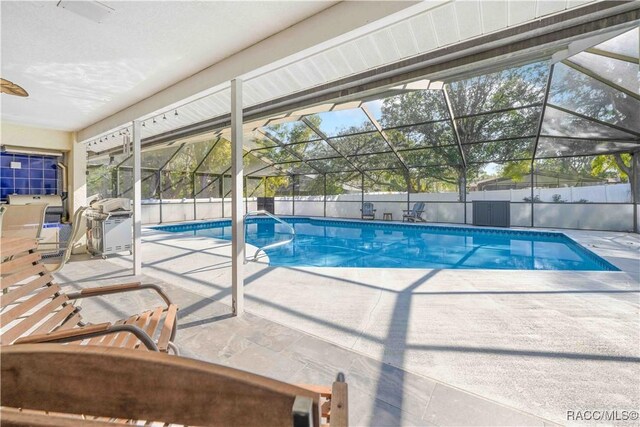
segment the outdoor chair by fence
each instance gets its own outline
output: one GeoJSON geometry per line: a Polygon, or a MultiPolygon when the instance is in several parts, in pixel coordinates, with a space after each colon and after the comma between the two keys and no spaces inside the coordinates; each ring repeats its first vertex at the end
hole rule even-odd
{"type": "Polygon", "coordinates": [[[46,208],[47,204],[29,204],[25,205],[8,205],[0,207],[1,215],[1,231],[0,236],[5,237],[15,237],[32,238],[36,239],[40,238],[44,222],[46,208]]]}
{"type": "Polygon", "coordinates": [[[362,204],[361,213],[361,218],[364,219],[375,219],[375,215],[376,209],[374,209],[374,204],[370,202],[365,202],[362,204]]]}
{"type": "Polygon", "coordinates": [[[425,203],[423,202],[416,202],[411,210],[403,210],[404,214],[403,215],[403,222],[426,222],[422,217],[424,211],[425,203]]]}
{"type": "Polygon", "coordinates": [[[157,353],[146,353],[118,348],[78,347],[36,344],[1,347],[2,419],[7,425],[88,426],[122,424],[150,425],[249,426],[273,426],[318,427],[322,424],[334,427],[346,427],[348,423],[348,389],[343,377],[319,391],[310,387],[293,385],[239,370],[192,359],[157,353]]]}
{"type": "Polygon", "coordinates": [[[40,261],[41,254],[36,252],[37,244],[36,239],[7,238],[3,237],[0,241],[0,254],[3,261],[0,266],[2,297],[0,301],[0,344],[39,343],[70,343],[122,347],[167,352],[170,347],[174,353],[178,352],[173,342],[176,330],[176,318],[178,307],[171,302],[158,286],[150,284],[131,283],[82,289],[78,292],[66,293],[55,283],[50,273],[40,261]],[[164,300],[166,307],[159,307],[113,323],[85,324],[80,314],[80,307],[75,307],[72,300],[142,290],[153,290],[164,300]]]}

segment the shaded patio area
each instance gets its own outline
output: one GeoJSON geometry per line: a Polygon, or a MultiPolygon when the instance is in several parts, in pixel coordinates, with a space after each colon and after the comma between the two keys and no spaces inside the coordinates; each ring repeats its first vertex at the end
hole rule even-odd
{"type": "MultiPolygon", "coordinates": [[[[559,423],[566,422],[566,411],[581,408],[628,409],[638,407],[640,396],[633,380],[638,373],[638,317],[639,298],[636,263],[639,245],[636,237],[625,233],[572,232],[573,237],[625,271],[619,272],[538,272],[380,269],[369,275],[365,269],[303,268],[274,268],[252,262],[245,266],[246,318],[230,317],[230,242],[177,233],[169,235],[146,229],[143,247],[145,281],[159,281],[181,307],[178,341],[186,355],[236,367],[291,382],[330,383],[338,371],[344,372],[351,387],[352,425],[444,425],[469,424],[471,419],[481,425],[512,424],[540,424],[546,421],[525,414],[529,413],[559,423]]],[[[76,259],[57,276],[62,283],[92,284],[96,281],[131,281],[128,257],[100,260],[76,259]]],[[[137,295],[126,303],[136,306],[152,304],[137,295]]],[[[104,315],[124,316],[108,305],[102,305],[104,315]]]]}

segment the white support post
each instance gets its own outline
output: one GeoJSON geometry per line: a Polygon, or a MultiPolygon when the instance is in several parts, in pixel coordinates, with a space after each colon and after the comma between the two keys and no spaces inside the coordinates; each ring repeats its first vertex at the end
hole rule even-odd
{"type": "Polygon", "coordinates": [[[231,82],[231,152],[232,174],[232,189],[231,196],[232,212],[231,216],[232,220],[232,307],[234,316],[242,316],[244,309],[244,293],[243,289],[244,281],[243,269],[244,261],[244,220],[242,203],[243,199],[243,126],[242,99],[242,80],[234,78],[231,82]]]}
{"type": "Polygon", "coordinates": [[[133,232],[133,275],[141,275],[142,260],[141,247],[141,127],[139,121],[132,121],[133,145],[133,170],[134,192],[133,215],[133,221],[134,225],[133,232]]]}

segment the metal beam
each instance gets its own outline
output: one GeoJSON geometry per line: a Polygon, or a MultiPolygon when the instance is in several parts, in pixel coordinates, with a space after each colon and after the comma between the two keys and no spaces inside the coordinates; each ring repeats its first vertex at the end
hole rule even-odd
{"type": "Polygon", "coordinates": [[[588,69],[577,64],[573,62],[569,59],[570,60],[563,60],[562,63],[563,64],[602,83],[607,86],[615,90],[622,92],[631,97],[637,100],[640,100],[640,95],[599,75],[588,69]]]}
{"type": "Polygon", "coordinates": [[[614,59],[631,63],[635,65],[639,64],[639,59],[634,57],[613,52],[603,50],[593,47],[595,48],[590,48],[586,49],[586,52],[597,55],[614,59]]]}
{"type": "Polygon", "coordinates": [[[362,104],[360,108],[364,112],[367,117],[390,148],[398,160],[406,171],[408,172],[409,168],[403,158],[397,150],[395,146],[392,144],[379,123],[375,118],[366,105],[362,104]]]}
{"type": "Polygon", "coordinates": [[[173,160],[178,153],[184,146],[186,144],[182,143],[172,154],[160,167],[157,172],[157,185],[159,196],[159,222],[162,223],[163,221],[163,195],[162,176],[163,176],[162,172],[165,167],[173,160]]]}
{"type": "Polygon", "coordinates": [[[640,133],[627,128],[594,118],[559,106],[551,103],[545,103],[545,107],[550,107],[560,111],[592,122],[597,124],[621,131],[626,133],[640,137],[640,133]]]}
{"type": "Polygon", "coordinates": [[[351,160],[335,147],[333,143],[329,140],[328,136],[310,121],[305,117],[300,120],[303,122],[314,132],[328,145],[335,151],[344,159],[356,170],[360,173],[364,175],[364,173],[359,166],[355,165],[351,160]]]}
{"type": "Polygon", "coordinates": [[[636,143],[640,142],[640,137],[632,138],[631,137],[626,139],[624,138],[600,137],[588,137],[557,135],[549,135],[545,134],[543,135],[545,138],[556,139],[562,139],[583,141],[598,142],[606,142],[610,141],[617,142],[623,142],[636,143]]]}
{"type": "Polygon", "coordinates": [[[514,111],[531,108],[540,107],[544,104],[539,102],[535,103],[519,106],[504,108],[496,110],[481,111],[481,112],[459,115],[454,118],[461,119],[472,118],[487,115],[497,114],[514,111]]]}
{"type": "Polygon", "coordinates": [[[464,212],[464,223],[467,224],[467,208],[466,193],[467,165],[466,156],[463,149],[457,124],[451,102],[445,85],[442,90],[443,96],[447,109],[451,126],[453,130],[462,162],[462,179],[458,179],[458,190],[460,202],[463,204],[464,212]]]}
{"type": "Polygon", "coordinates": [[[323,176],[323,216],[326,217],[327,199],[327,176],[326,172],[323,176]]]}
{"type": "Polygon", "coordinates": [[[638,204],[640,201],[638,198],[638,194],[640,194],[640,190],[637,186],[640,184],[639,175],[640,171],[638,170],[640,167],[640,151],[636,151],[631,154],[631,159],[632,175],[629,180],[633,182],[632,187],[634,191],[632,191],[633,215],[634,215],[633,222],[634,232],[639,234],[638,217],[638,204]]]}
{"type": "Polygon", "coordinates": [[[274,135],[270,132],[262,129],[258,129],[257,131],[268,139],[272,141],[291,155],[293,156],[315,171],[320,174],[325,173],[307,162],[307,160],[289,147],[281,141],[278,137],[274,135]]]}
{"type": "Polygon", "coordinates": [[[141,205],[141,129],[139,121],[132,121],[133,151],[133,175],[134,187],[133,232],[133,274],[137,276],[141,274],[142,263],[141,244],[141,222],[142,218],[141,205]]]}
{"type": "Polygon", "coordinates": [[[242,80],[234,78],[231,82],[231,151],[232,177],[232,212],[231,216],[232,224],[232,306],[233,316],[241,316],[244,311],[244,278],[243,274],[245,241],[244,240],[244,219],[242,203],[243,193],[243,141],[242,80]]]}
{"type": "MultiPolygon", "coordinates": [[[[288,172],[278,167],[280,164],[285,164],[288,162],[278,163],[276,163],[265,157],[254,152],[262,150],[260,149],[254,149],[246,152],[244,156],[251,155],[255,157],[259,160],[267,165],[267,167],[274,167],[274,168],[279,170],[285,174],[289,173],[288,172]]],[[[255,171],[247,175],[251,175],[257,171],[255,171]]],[[[265,169],[265,167],[258,169],[261,170],[265,169]]]]}
{"type": "Polygon", "coordinates": [[[465,170],[467,166],[466,157],[462,146],[458,128],[455,119],[454,112],[452,108],[450,100],[445,86],[442,90],[443,95],[447,109],[448,110],[450,123],[454,132],[454,133],[461,158],[463,167],[465,170]]]}
{"type": "Polygon", "coordinates": [[[534,145],[533,152],[531,160],[531,178],[530,182],[531,188],[531,227],[535,226],[534,225],[534,177],[534,164],[541,131],[543,124],[546,109],[552,82],[554,69],[555,65],[551,64],[549,67],[549,72],[547,80],[544,94],[543,99],[543,105],[540,114],[539,122],[537,127],[536,138],[534,145]]]}
{"type": "MultiPolygon", "coordinates": [[[[221,179],[221,187],[223,184],[223,178],[227,173],[231,171],[231,166],[219,174],[215,174],[219,176],[204,187],[199,191],[195,194],[199,194],[214,183],[215,183],[217,179],[221,179]]],[[[266,166],[255,171],[247,175],[248,176],[270,167],[273,167],[281,171],[285,176],[289,173],[278,167],[278,166],[282,164],[287,164],[285,163],[271,163],[266,166]]],[[[263,162],[268,164],[268,159],[264,159],[254,154],[253,155],[257,158],[263,162]]],[[[243,158],[248,155],[254,150],[249,151],[243,154],[243,158]]]]}
{"type": "Polygon", "coordinates": [[[195,220],[197,216],[197,207],[196,196],[200,193],[196,193],[195,186],[196,173],[212,152],[217,145],[221,138],[219,135],[216,140],[203,157],[192,172],[191,174],[192,180],[192,186],[193,208],[193,219],[195,220]]]}
{"type": "Polygon", "coordinates": [[[180,145],[175,152],[171,154],[167,160],[162,164],[158,170],[161,171],[173,160],[178,153],[185,145],[184,143],[180,145]]]}
{"type": "Polygon", "coordinates": [[[218,136],[215,142],[203,157],[196,167],[193,171],[195,174],[198,170],[206,160],[215,148],[221,139],[221,138],[222,137],[218,136]]]}

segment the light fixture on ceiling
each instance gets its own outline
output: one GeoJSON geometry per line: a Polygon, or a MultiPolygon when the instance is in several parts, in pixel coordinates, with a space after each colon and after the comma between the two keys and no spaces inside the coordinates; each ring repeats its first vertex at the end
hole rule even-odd
{"type": "Polygon", "coordinates": [[[17,146],[4,145],[4,152],[11,154],[17,154],[40,155],[47,155],[60,157],[64,153],[56,151],[51,151],[46,149],[30,148],[17,147],[17,146]]]}
{"type": "Polygon", "coordinates": [[[166,114],[163,114],[163,119],[166,120],[167,118],[166,119],[166,114]]]}
{"type": "Polygon", "coordinates": [[[156,124],[157,123],[155,117],[153,119],[153,124],[156,124]]]}
{"type": "Polygon", "coordinates": [[[176,109],[174,115],[174,116],[178,116],[178,113],[176,109]]]}
{"type": "Polygon", "coordinates": [[[27,97],[29,96],[28,92],[18,85],[12,82],[2,78],[0,78],[0,92],[11,95],[22,97],[27,97]]]}
{"type": "Polygon", "coordinates": [[[97,1],[81,1],[77,0],[73,1],[69,0],[60,0],[57,4],[57,6],[65,9],[78,15],[97,23],[103,23],[109,16],[109,15],[115,11],[114,9],[104,4],[97,1]]]}

